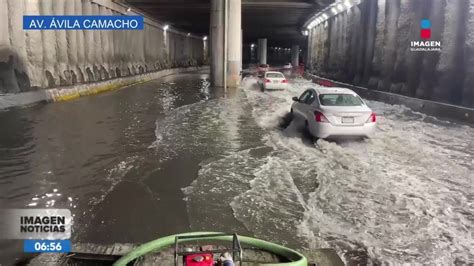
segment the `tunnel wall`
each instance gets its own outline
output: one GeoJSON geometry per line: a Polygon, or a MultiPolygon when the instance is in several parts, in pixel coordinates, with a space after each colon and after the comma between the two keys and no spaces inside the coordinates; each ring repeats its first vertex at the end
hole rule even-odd
{"type": "Polygon", "coordinates": [[[354,84],[377,90],[469,107],[474,107],[474,0],[364,0],[358,5],[330,18],[326,22],[316,26],[310,32],[309,39],[311,62],[310,68],[313,73],[332,79],[354,84]],[[420,41],[421,20],[425,18],[432,20],[430,40],[441,41],[441,51],[410,51],[410,41],[420,41]]]}
{"type": "Polygon", "coordinates": [[[69,30],[23,31],[22,26],[22,15],[121,15],[126,13],[125,8],[118,5],[109,0],[0,0],[0,93],[16,93],[29,91],[41,88],[52,88],[100,81],[148,73],[171,68],[203,65],[206,60],[205,41],[200,37],[191,36],[172,30],[164,31],[159,23],[146,17],[144,30],[103,31],[69,30]]]}

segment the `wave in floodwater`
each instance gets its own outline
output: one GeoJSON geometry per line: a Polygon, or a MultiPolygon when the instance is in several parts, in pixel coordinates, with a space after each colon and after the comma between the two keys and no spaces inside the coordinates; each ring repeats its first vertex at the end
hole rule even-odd
{"type": "MultiPolygon", "coordinates": [[[[292,80],[292,86],[287,90],[261,93],[255,86],[256,79],[249,78],[244,81],[244,95],[239,99],[241,105],[249,105],[240,112],[251,117],[251,121],[237,121],[236,127],[241,131],[253,132],[251,145],[242,146],[212,160],[204,160],[197,178],[190,187],[184,189],[188,203],[188,211],[192,217],[194,208],[205,202],[211,202],[212,209],[230,209],[232,218],[225,214],[217,215],[210,212],[194,222],[194,228],[200,228],[211,225],[218,229],[229,230],[225,225],[236,219],[249,231],[256,236],[304,249],[334,247],[348,262],[367,259],[366,263],[386,262],[392,264],[412,263],[435,264],[472,263],[474,207],[473,201],[474,159],[474,128],[439,120],[411,110],[403,106],[385,104],[380,102],[368,101],[368,105],[378,114],[377,132],[373,138],[364,141],[330,142],[319,140],[315,143],[310,142],[291,123],[283,130],[278,127],[282,119],[288,112],[292,102],[291,97],[300,95],[307,87],[316,85],[304,80],[292,80]]],[[[246,143],[246,134],[239,133],[228,139],[231,144],[238,138],[240,143],[246,143]]]]}

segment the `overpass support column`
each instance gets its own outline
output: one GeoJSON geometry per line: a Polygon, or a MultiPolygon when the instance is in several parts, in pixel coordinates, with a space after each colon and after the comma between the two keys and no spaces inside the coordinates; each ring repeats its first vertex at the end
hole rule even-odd
{"type": "Polygon", "coordinates": [[[224,10],[225,6],[224,4],[224,0],[211,0],[210,21],[210,45],[209,54],[211,58],[210,65],[211,63],[211,74],[212,84],[217,87],[224,87],[224,21],[224,10]]]}
{"type": "Polygon", "coordinates": [[[210,29],[210,44],[211,66],[211,74],[213,86],[222,87],[226,85],[229,87],[238,87],[240,83],[241,78],[240,74],[242,66],[242,40],[241,17],[241,0],[211,0],[210,29]]]}
{"type": "Polygon", "coordinates": [[[313,68],[312,60],[313,46],[312,30],[309,31],[308,40],[308,44],[306,58],[306,68],[311,69],[313,68]]]}
{"type": "Polygon", "coordinates": [[[241,0],[225,0],[228,5],[228,9],[227,16],[228,14],[227,37],[227,49],[228,47],[227,56],[227,86],[232,88],[239,87],[241,78],[240,74],[242,66],[242,56],[241,52],[242,38],[241,8],[241,0]]]}
{"type": "Polygon", "coordinates": [[[299,45],[294,45],[292,46],[291,55],[291,62],[293,67],[298,67],[299,65],[299,45]]]}
{"type": "Polygon", "coordinates": [[[267,64],[267,40],[266,38],[264,39],[258,39],[258,52],[259,64],[267,64]]]}

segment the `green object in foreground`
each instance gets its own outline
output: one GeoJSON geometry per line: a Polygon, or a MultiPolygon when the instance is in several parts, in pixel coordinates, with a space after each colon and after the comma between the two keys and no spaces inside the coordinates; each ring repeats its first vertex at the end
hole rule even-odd
{"type": "MultiPolygon", "coordinates": [[[[232,242],[233,239],[231,235],[227,236],[212,236],[212,234],[221,234],[223,233],[211,232],[194,232],[192,233],[186,233],[168,236],[157,239],[141,245],[119,259],[114,265],[119,266],[125,266],[130,262],[149,253],[169,247],[175,243],[175,236],[189,236],[210,234],[211,236],[201,238],[206,240],[227,241],[232,242]]],[[[264,250],[271,253],[284,257],[292,261],[291,262],[264,264],[266,266],[307,266],[308,264],[307,259],[300,253],[291,249],[266,241],[254,238],[243,236],[239,236],[240,243],[264,250]]]]}

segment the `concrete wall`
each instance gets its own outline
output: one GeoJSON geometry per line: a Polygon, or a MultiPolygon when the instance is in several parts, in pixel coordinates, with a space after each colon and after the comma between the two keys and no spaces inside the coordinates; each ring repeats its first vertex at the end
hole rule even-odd
{"type": "Polygon", "coordinates": [[[119,89],[124,87],[174,74],[199,71],[209,71],[209,67],[205,66],[203,67],[195,67],[171,68],[157,71],[149,72],[143,74],[126,76],[103,80],[97,82],[71,85],[69,86],[50,88],[18,93],[12,93],[0,95],[0,110],[13,107],[34,105],[34,104],[42,102],[58,102],[72,100],[80,97],[96,95],[97,94],[119,89]]]}
{"type": "Polygon", "coordinates": [[[313,73],[333,79],[367,87],[373,89],[426,99],[470,107],[474,107],[474,0],[363,0],[359,5],[328,19],[328,21],[317,26],[310,31],[309,41],[311,57],[311,66],[313,73]],[[420,24],[423,17],[431,20],[432,40],[441,41],[442,50],[435,52],[410,52],[410,41],[420,41],[420,24]]]}
{"type": "Polygon", "coordinates": [[[332,80],[305,72],[304,77],[311,80],[315,83],[323,86],[348,88],[353,90],[364,98],[366,99],[380,101],[391,104],[407,106],[414,111],[421,112],[425,114],[444,119],[447,119],[469,124],[474,124],[474,109],[466,107],[428,100],[416,98],[394,93],[376,90],[370,90],[366,88],[332,80]]]}
{"type": "Polygon", "coordinates": [[[93,82],[147,73],[169,68],[202,65],[206,60],[205,44],[201,37],[188,36],[184,33],[173,31],[163,31],[158,23],[147,18],[145,20],[145,29],[141,31],[86,31],[80,30],[62,31],[23,31],[22,26],[22,15],[121,15],[126,13],[125,8],[118,5],[109,0],[0,0],[0,93],[14,93],[30,91],[40,88],[48,88],[93,82]]]}

